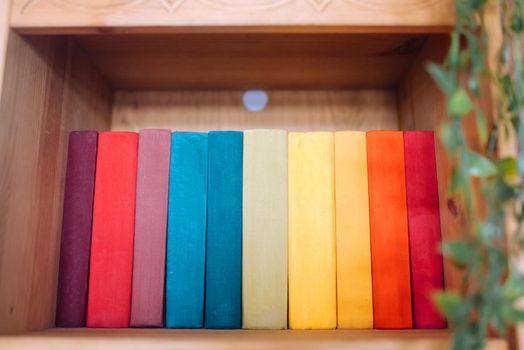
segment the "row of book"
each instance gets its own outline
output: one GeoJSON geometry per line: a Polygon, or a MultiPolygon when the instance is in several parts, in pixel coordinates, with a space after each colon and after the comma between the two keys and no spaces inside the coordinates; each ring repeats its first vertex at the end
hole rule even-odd
{"type": "Polygon", "coordinates": [[[447,325],[432,303],[430,293],[443,288],[442,258],[439,252],[440,240],[439,205],[433,132],[422,131],[318,132],[288,132],[280,130],[216,131],[205,133],[144,130],[139,133],[79,131],[70,134],[65,186],[56,321],[57,327],[129,327],[291,329],[369,328],[443,328],[447,325]]]}

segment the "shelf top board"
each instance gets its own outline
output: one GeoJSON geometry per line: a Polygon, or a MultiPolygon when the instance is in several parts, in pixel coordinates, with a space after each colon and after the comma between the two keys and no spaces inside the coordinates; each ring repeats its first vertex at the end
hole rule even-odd
{"type": "Polygon", "coordinates": [[[381,32],[427,33],[449,32],[454,24],[454,9],[452,0],[260,0],[254,1],[232,0],[103,0],[12,0],[11,27],[25,33],[65,34],[84,33],[116,33],[124,32],[147,33],[200,32],[366,32],[374,33],[381,32]]]}
{"type": "MultiPolygon", "coordinates": [[[[55,329],[12,336],[0,337],[0,348],[11,349],[31,349],[36,348],[57,350],[74,348],[79,349],[145,349],[149,350],[162,349],[216,349],[220,348],[235,349],[328,349],[345,349],[349,348],[391,350],[396,349],[403,350],[408,348],[413,349],[442,350],[450,347],[451,333],[447,330],[397,330],[393,331],[379,330],[329,330],[325,331],[317,330],[311,331],[271,330],[180,330],[158,329],[83,329],[55,329]]],[[[502,339],[493,339],[488,342],[487,349],[492,350],[507,349],[507,343],[502,339]]]]}

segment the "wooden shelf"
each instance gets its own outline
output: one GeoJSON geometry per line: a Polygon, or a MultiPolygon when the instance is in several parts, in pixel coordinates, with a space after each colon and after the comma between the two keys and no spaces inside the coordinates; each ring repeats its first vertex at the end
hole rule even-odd
{"type": "MultiPolygon", "coordinates": [[[[5,70],[1,100],[0,155],[6,164],[0,172],[3,188],[0,199],[5,217],[0,228],[0,335],[0,349],[126,349],[318,349],[443,350],[449,348],[452,336],[450,330],[362,330],[290,331],[127,329],[53,329],[54,322],[62,205],[68,132],[72,130],[137,130],[141,128],[167,128],[177,130],[280,128],[291,130],[435,130],[446,114],[444,97],[425,70],[429,61],[442,62],[449,46],[447,35],[454,25],[453,0],[147,0],[0,0],[0,77],[5,70]],[[241,93],[248,88],[267,88],[270,102],[265,110],[255,114],[244,110],[241,93]]],[[[463,233],[464,215],[460,202],[445,196],[452,166],[441,143],[436,141],[442,232],[445,240],[463,233]]],[[[448,261],[444,263],[446,288],[454,291],[461,286],[462,276],[448,261]]],[[[487,349],[508,349],[506,339],[490,339],[487,349]]],[[[483,92],[486,117],[491,120],[491,97],[483,92]]]]}
{"type": "Polygon", "coordinates": [[[89,0],[13,0],[11,23],[12,27],[26,33],[57,33],[61,34],[82,33],[144,33],[207,32],[211,31],[232,32],[365,32],[448,32],[454,26],[454,8],[452,0],[259,0],[255,1],[229,0],[203,0],[199,1],[177,0],[89,0]]]}
{"type": "MultiPolygon", "coordinates": [[[[26,349],[50,349],[55,350],[68,349],[109,349],[113,350],[144,349],[150,350],[161,349],[242,349],[328,349],[332,350],[341,349],[353,349],[402,350],[411,349],[440,350],[449,348],[451,337],[451,332],[447,330],[349,330],[303,331],[281,330],[276,331],[254,330],[181,330],[159,329],[51,329],[43,331],[35,332],[18,335],[0,337],[0,348],[13,350],[26,349]]],[[[507,349],[507,343],[502,339],[493,339],[488,342],[487,350],[507,349]]]]}

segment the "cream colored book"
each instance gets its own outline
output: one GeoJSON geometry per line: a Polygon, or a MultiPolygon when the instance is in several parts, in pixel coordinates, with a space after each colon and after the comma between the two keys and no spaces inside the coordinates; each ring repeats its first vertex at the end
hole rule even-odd
{"type": "Polygon", "coordinates": [[[366,140],[366,132],[348,131],[335,133],[335,161],[336,217],[337,259],[337,292],[338,328],[373,328],[372,284],[370,238],[368,184],[366,140]]]}
{"type": "Polygon", "coordinates": [[[333,133],[324,132],[288,134],[289,209],[289,257],[288,261],[289,287],[289,327],[293,329],[329,329],[337,327],[336,292],[336,263],[335,218],[334,163],[334,144],[333,133]]]}
{"type": "Polygon", "coordinates": [[[288,223],[287,152],[287,132],[282,130],[249,130],[244,133],[243,183],[243,279],[243,329],[287,329],[287,275],[288,223]]]}

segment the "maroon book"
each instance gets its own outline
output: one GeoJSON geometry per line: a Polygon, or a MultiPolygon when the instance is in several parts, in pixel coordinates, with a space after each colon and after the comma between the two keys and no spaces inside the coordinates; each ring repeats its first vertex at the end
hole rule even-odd
{"type": "Polygon", "coordinates": [[[139,135],[136,194],[135,229],[131,315],[131,327],[161,327],[163,323],[165,262],[166,246],[167,214],[170,161],[171,131],[167,130],[141,130],[139,135]]]}
{"type": "Polygon", "coordinates": [[[444,286],[442,257],[440,253],[441,236],[440,225],[438,190],[433,131],[410,131],[404,133],[405,168],[410,250],[413,308],[413,323],[415,328],[446,328],[446,322],[437,310],[430,295],[438,290],[442,290],[444,286]]]}
{"type": "Polygon", "coordinates": [[[87,296],[92,217],[98,133],[94,131],[73,131],[69,137],[66,177],[64,196],[60,255],[56,318],[56,327],[85,327],[87,296]]]}

